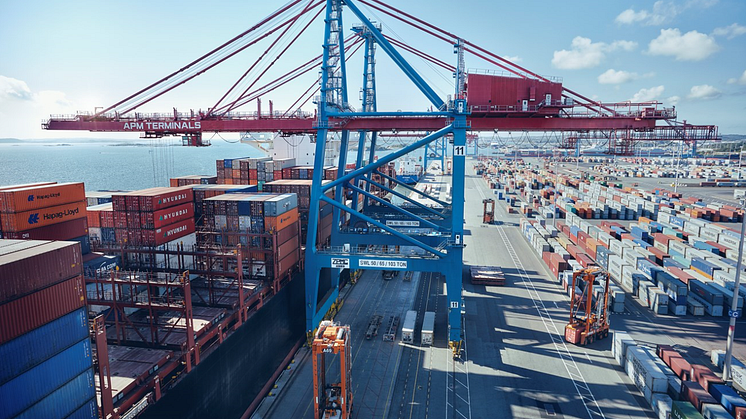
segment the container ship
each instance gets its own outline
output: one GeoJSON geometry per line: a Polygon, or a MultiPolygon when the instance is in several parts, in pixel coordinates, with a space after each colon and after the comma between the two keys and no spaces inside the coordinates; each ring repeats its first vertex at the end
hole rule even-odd
{"type": "MultiPolygon", "coordinates": [[[[276,155],[272,157],[216,160],[216,174],[184,176],[170,179],[170,186],[133,191],[85,191],[85,184],[48,182],[0,187],[0,354],[6,359],[18,359],[0,368],[0,418],[31,417],[105,418],[156,418],[249,417],[305,338],[303,266],[313,170],[312,162],[276,155]],[[26,390],[41,377],[48,377],[43,386],[26,390]]],[[[331,232],[332,207],[322,207],[317,246],[328,244],[331,232]]],[[[325,182],[337,178],[338,167],[323,168],[325,182]]],[[[394,178],[394,163],[380,168],[383,174],[394,178]]],[[[388,187],[388,180],[379,174],[378,182],[388,187]]]]}

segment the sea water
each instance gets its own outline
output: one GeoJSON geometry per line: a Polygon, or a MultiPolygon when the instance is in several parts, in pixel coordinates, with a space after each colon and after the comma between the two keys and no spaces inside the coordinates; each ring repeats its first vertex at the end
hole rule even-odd
{"type": "Polygon", "coordinates": [[[86,190],[135,190],[153,187],[168,186],[170,177],[189,175],[216,175],[216,159],[263,156],[262,152],[246,144],[212,140],[212,146],[199,148],[182,146],[179,140],[148,140],[135,138],[129,141],[105,142],[93,140],[59,140],[52,142],[26,141],[0,145],[0,185],[7,185],[45,181],[66,182],[84,182],[86,190]]]}

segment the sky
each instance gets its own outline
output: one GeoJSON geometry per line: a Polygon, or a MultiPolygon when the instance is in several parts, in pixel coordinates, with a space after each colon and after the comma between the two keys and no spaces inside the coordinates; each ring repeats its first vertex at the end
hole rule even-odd
{"type": "MultiPolygon", "coordinates": [[[[742,0],[578,1],[562,2],[542,0],[523,2],[484,1],[450,2],[442,0],[392,0],[388,3],[539,74],[560,77],[564,86],[595,100],[606,102],[659,100],[667,107],[676,106],[679,119],[694,124],[716,124],[722,134],[746,134],[746,3],[742,0]]],[[[42,1],[9,3],[0,15],[0,127],[0,138],[117,138],[115,134],[41,130],[41,122],[52,114],[69,114],[109,106],[183,66],[255,24],[285,3],[273,1],[223,1],[212,4],[201,1],[157,1],[131,0],[126,3],[84,0],[73,2],[42,1]]],[[[287,51],[260,80],[267,81],[320,54],[324,28],[320,17],[311,22],[311,14],[306,14],[293,26],[286,37],[270,49],[274,34],[188,83],[137,109],[141,112],[165,112],[207,109],[267,50],[265,58],[249,75],[257,76],[288,43],[287,51]],[[289,39],[298,34],[297,40],[290,45],[289,39]],[[308,20],[308,29],[299,33],[308,20]]],[[[425,110],[430,104],[379,48],[376,55],[378,110],[425,110]]],[[[452,46],[361,4],[362,12],[383,26],[383,32],[453,65],[456,61],[452,46]]],[[[451,75],[406,52],[402,54],[444,100],[454,89],[451,75]]],[[[317,78],[316,70],[265,96],[263,106],[271,99],[275,109],[287,109],[317,78]]],[[[349,57],[347,71],[351,105],[359,107],[362,78],[362,52],[349,57]]],[[[493,65],[467,54],[467,69],[496,69],[493,65]]],[[[346,34],[358,19],[345,10],[344,23],[346,34]]],[[[254,101],[239,110],[255,111],[254,101]]],[[[302,109],[313,112],[314,105],[309,102],[302,109]]]]}

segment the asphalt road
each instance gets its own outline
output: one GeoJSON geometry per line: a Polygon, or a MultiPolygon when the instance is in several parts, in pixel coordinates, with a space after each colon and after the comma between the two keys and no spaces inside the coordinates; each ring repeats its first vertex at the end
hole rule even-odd
{"type": "MultiPolygon", "coordinates": [[[[504,201],[496,201],[496,225],[482,225],[482,199],[492,193],[482,179],[474,174],[471,162],[467,161],[464,265],[489,265],[502,267],[506,277],[506,285],[501,287],[471,285],[465,272],[463,296],[465,303],[463,357],[454,361],[447,344],[446,298],[442,277],[436,273],[417,273],[411,282],[403,281],[403,274],[391,281],[382,281],[380,272],[368,271],[350,291],[336,320],[352,325],[354,418],[615,418],[652,418],[654,413],[610,353],[611,337],[584,347],[565,344],[562,333],[569,315],[569,299],[519,231],[519,215],[506,213],[504,201]],[[414,344],[402,344],[400,335],[404,314],[410,308],[419,313],[414,344]],[[419,345],[423,311],[436,311],[435,340],[432,346],[419,345]],[[388,315],[398,315],[402,318],[396,343],[383,342],[382,335],[388,315]],[[363,335],[373,314],[383,315],[383,322],[379,336],[367,341],[363,335]]],[[[693,362],[708,364],[708,349],[724,347],[727,319],[657,316],[629,297],[625,313],[611,316],[612,330],[626,331],[639,342],[653,345],[657,343],[674,344],[693,362]]],[[[292,375],[265,418],[312,418],[311,357],[298,356],[292,375]]],[[[738,329],[735,355],[746,360],[746,327],[738,329]]],[[[330,375],[338,374],[334,362],[328,362],[330,375]]]]}

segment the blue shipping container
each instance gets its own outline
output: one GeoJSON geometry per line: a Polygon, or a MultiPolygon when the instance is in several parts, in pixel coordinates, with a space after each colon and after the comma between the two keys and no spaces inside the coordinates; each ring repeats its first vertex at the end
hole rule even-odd
{"type": "Polygon", "coordinates": [[[697,249],[703,250],[719,255],[720,252],[719,249],[703,241],[696,241],[694,244],[694,248],[697,249]]]}
{"type": "MultiPolygon", "coordinates": [[[[85,339],[19,376],[0,386],[0,403],[3,407],[0,411],[0,419],[10,419],[39,401],[88,369],[92,368],[91,344],[87,336],[85,339]]],[[[78,408],[80,402],[73,407],[78,408]]],[[[69,408],[68,412],[74,410],[69,408]]]]}
{"type": "Polygon", "coordinates": [[[644,241],[646,241],[647,240],[649,236],[648,232],[639,227],[632,227],[630,231],[631,234],[636,237],[644,241]]]}
{"type": "Polygon", "coordinates": [[[646,276],[650,279],[657,285],[657,280],[656,276],[658,272],[663,272],[662,268],[650,261],[645,259],[639,259],[637,265],[637,269],[646,276]]]}
{"type": "Polygon", "coordinates": [[[116,241],[116,237],[115,230],[114,228],[102,227],[101,230],[101,239],[103,243],[115,243],[116,241]]]}
{"type": "Polygon", "coordinates": [[[3,384],[22,373],[43,362],[80,341],[88,336],[88,328],[87,309],[84,307],[31,331],[0,346],[0,360],[12,360],[12,362],[0,362],[0,384],[3,384]]]}
{"type": "Polygon", "coordinates": [[[734,389],[727,385],[723,384],[714,384],[709,387],[709,390],[712,396],[726,408],[731,414],[735,414],[735,407],[746,407],[746,401],[738,395],[738,394],[734,389]]]}
{"type": "Polygon", "coordinates": [[[709,262],[704,259],[696,257],[692,259],[692,267],[697,269],[712,277],[715,270],[720,270],[720,267],[709,262]]]}
{"type": "Polygon", "coordinates": [[[646,249],[651,246],[646,242],[640,239],[633,239],[633,242],[637,244],[643,248],[644,249],[646,249]]]}
{"type": "Polygon", "coordinates": [[[81,406],[95,397],[95,388],[94,373],[92,367],[65,384],[43,399],[18,415],[13,419],[30,419],[45,418],[66,417],[73,413],[81,406]]]}
{"type": "Polygon", "coordinates": [[[80,243],[81,245],[81,250],[83,255],[85,255],[91,252],[90,240],[88,236],[86,235],[87,236],[83,236],[69,239],[69,241],[76,241],[80,243]]]}
{"type": "Polygon", "coordinates": [[[676,261],[672,258],[664,258],[663,261],[663,266],[666,267],[676,267],[680,269],[688,269],[688,267],[685,267],[681,264],[676,261]]]}
{"type": "Polygon", "coordinates": [[[707,284],[701,281],[694,279],[688,281],[689,290],[691,294],[694,294],[701,298],[705,301],[712,305],[723,305],[724,299],[724,295],[719,292],[715,289],[711,287],[707,284]]]}
{"type": "Polygon", "coordinates": [[[71,414],[64,419],[98,419],[98,409],[96,399],[91,399],[71,414]]]}
{"type": "Polygon", "coordinates": [[[676,226],[682,228],[684,227],[684,220],[678,217],[676,217],[672,216],[671,218],[670,216],[669,222],[671,225],[676,226]]]}
{"type": "Polygon", "coordinates": [[[85,276],[89,277],[93,277],[107,271],[116,269],[117,266],[120,266],[120,257],[118,256],[105,255],[92,259],[83,263],[83,271],[85,276]]]}
{"type": "Polygon", "coordinates": [[[657,222],[650,222],[649,224],[651,228],[651,232],[655,233],[660,232],[662,232],[663,228],[663,225],[657,222]]]}

